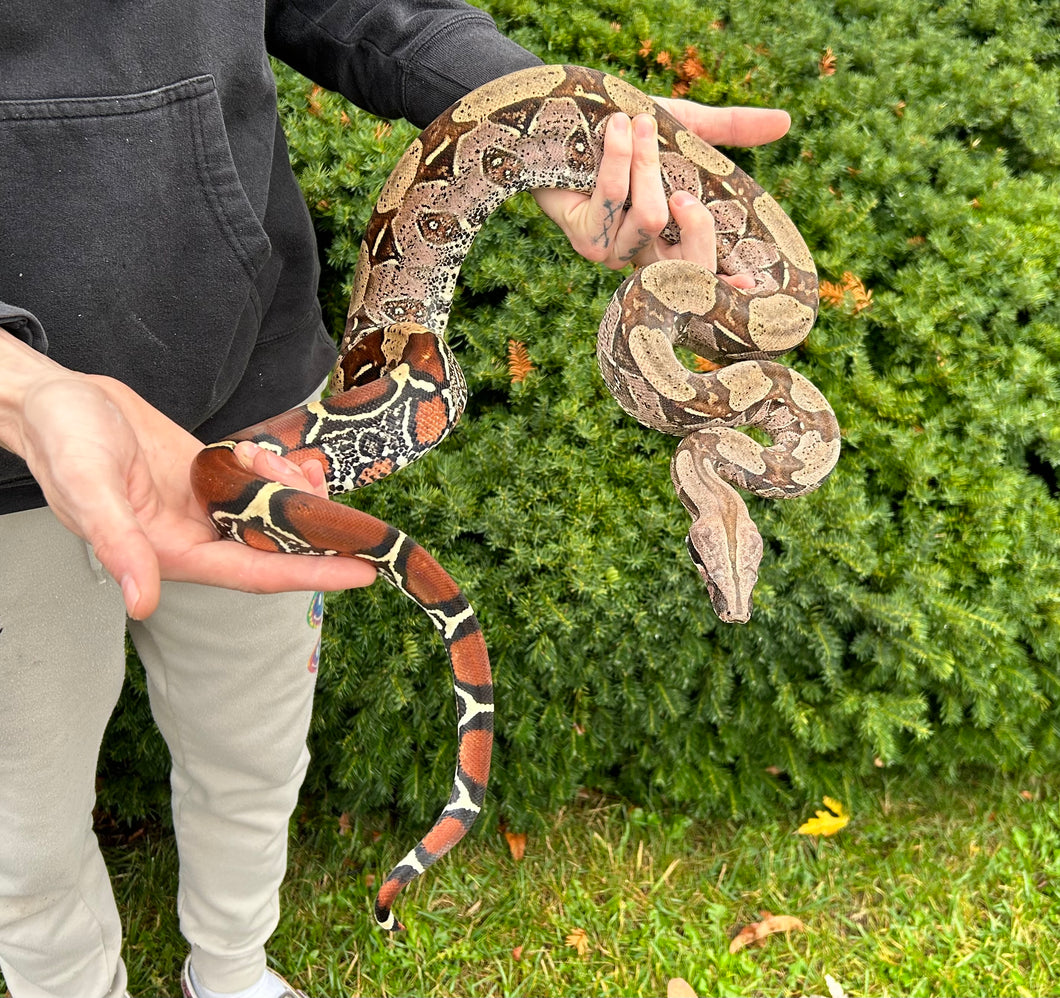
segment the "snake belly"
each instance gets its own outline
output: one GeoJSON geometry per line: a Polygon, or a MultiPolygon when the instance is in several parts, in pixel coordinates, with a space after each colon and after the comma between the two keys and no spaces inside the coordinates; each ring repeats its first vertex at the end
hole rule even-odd
{"type": "Polygon", "coordinates": [[[679,497],[694,519],[687,542],[718,614],[724,620],[747,620],[762,541],[730,482],[762,495],[785,497],[809,493],[823,482],[839,458],[839,428],[821,393],[797,372],[769,360],[802,342],[816,316],[817,282],[813,261],[798,231],[772,198],[728,159],[687,130],[643,93],[618,78],[577,66],[544,66],[517,72],[473,91],[436,119],[404,153],[383,188],[360,249],[349,313],[329,397],[252,427],[203,450],[192,467],[193,490],[222,535],[267,550],[363,558],[375,564],[382,577],[421,608],[441,635],[452,669],[458,720],[458,759],[450,801],[432,827],[383,882],[375,906],[376,921],[386,929],[401,928],[391,909],[398,891],[460,841],[480,812],[489,775],[494,705],[488,656],[478,621],[460,589],[431,556],[399,530],[350,507],[268,482],[243,469],[232,454],[237,441],[249,440],[295,461],[321,460],[331,493],[348,492],[388,476],[440,444],[458,420],[466,402],[465,378],[443,339],[459,269],[481,225],[503,201],[518,192],[546,187],[592,192],[608,117],[618,111],[656,116],[665,191],[688,190],[709,207],[717,224],[720,271],[753,273],[755,288],[739,292],[702,267],[674,261],[649,265],[621,285],[602,320],[596,350],[606,384],[624,409],[647,426],[683,437],[670,468],[679,497]],[[693,373],[677,361],[673,346],[688,346],[726,366],[709,374],[693,373]],[[742,425],[760,426],[772,439],[768,448],[735,429],[742,425]]]}

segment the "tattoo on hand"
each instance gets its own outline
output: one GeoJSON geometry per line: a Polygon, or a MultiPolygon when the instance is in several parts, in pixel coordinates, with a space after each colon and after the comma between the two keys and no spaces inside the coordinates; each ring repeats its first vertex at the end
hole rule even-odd
{"type": "Polygon", "coordinates": [[[624,263],[628,263],[632,261],[634,257],[649,246],[653,240],[653,236],[643,228],[638,228],[639,242],[635,245],[626,253],[618,258],[624,263]]]}
{"type": "Polygon", "coordinates": [[[610,232],[616,223],[619,211],[625,206],[606,198],[602,206],[607,214],[602,223],[602,228],[600,234],[592,238],[593,245],[601,244],[607,249],[610,245],[611,241],[610,232]]]}

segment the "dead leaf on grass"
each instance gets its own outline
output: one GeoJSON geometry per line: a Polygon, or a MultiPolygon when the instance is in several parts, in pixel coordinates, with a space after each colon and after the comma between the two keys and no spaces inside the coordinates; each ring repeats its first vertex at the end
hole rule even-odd
{"type": "Polygon", "coordinates": [[[696,993],[686,980],[679,978],[673,978],[668,981],[667,988],[667,998],[697,998],[696,993]]]}
{"type": "Polygon", "coordinates": [[[579,956],[584,957],[587,953],[589,949],[589,941],[587,932],[581,928],[576,928],[569,934],[565,938],[566,945],[577,950],[579,956]]]}
{"type": "Polygon", "coordinates": [[[816,810],[816,816],[802,824],[797,830],[797,834],[828,836],[834,835],[848,824],[850,817],[845,811],[842,803],[825,795],[823,802],[828,810],[816,810]]]}
{"type": "Polygon", "coordinates": [[[767,936],[776,933],[794,931],[805,931],[805,924],[800,920],[792,916],[782,915],[774,915],[767,911],[761,911],[762,920],[743,927],[732,940],[729,947],[729,953],[733,954],[750,945],[762,946],[767,936]]]}
{"type": "Polygon", "coordinates": [[[518,861],[522,860],[525,854],[527,843],[527,833],[518,833],[505,831],[504,834],[513,860],[518,861]]]}

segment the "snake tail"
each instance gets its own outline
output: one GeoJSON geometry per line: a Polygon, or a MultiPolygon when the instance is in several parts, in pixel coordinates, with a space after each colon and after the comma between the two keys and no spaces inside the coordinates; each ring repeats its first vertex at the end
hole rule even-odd
{"type": "Polygon", "coordinates": [[[375,565],[381,577],[422,609],[443,639],[452,674],[458,722],[457,762],[450,800],[430,830],[387,877],[379,890],[374,914],[380,927],[393,931],[403,928],[391,911],[395,897],[403,886],[427,869],[463,838],[481,811],[489,775],[493,737],[493,686],[488,654],[478,620],[459,587],[430,554],[401,531],[357,509],[263,479],[242,467],[234,455],[235,439],[209,446],[196,457],[192,474],[193,488],[221,534],[261,550],[363,558],[375,565]]]}

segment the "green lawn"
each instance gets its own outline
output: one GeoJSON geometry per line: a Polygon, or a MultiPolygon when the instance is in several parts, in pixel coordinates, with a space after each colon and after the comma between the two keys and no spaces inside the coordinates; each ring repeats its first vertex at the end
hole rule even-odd
{"type": "MultiPolygon", "coordinates": [[[[295,825],[284,918],[270,950],[275,965],[312,995],[665,995],[669,978],[682,977],[701,995],[828,995],[828,973],[848,995],[1043,995],[1060,993],[1053,968],[1060,963],[1056,906],[1060,865],[1060,783],[997,779],[946,791],[881,775],[876,787],[854,789],[850,824],[832,838],[815,840],[794,832],[814,808],[749,823],[704,823],[629,808],[620,802],[587,796],[555,818],[547,834],[531,835],[523,861],[514,862],[503,837],[495,832],[467,842],[398,900],[408,932],[393,939],[373,928],[370,882],[380,880],[410,842],[379,827],[356,824],[344,832],[337,817],[306,810],[295,825]],[[729,955],[730,938],[762,910],[798,917],[807,931],[770,936],[764,946],[729,955]],[[573,944],[580,929],[588,946],[581,955],[573,944]]],[[[175,925],[175,856],[169,837],[154,831],[108,851],[127,926],[127,954],[133,995],[174,995],[185,948],[175,925]]]]}

